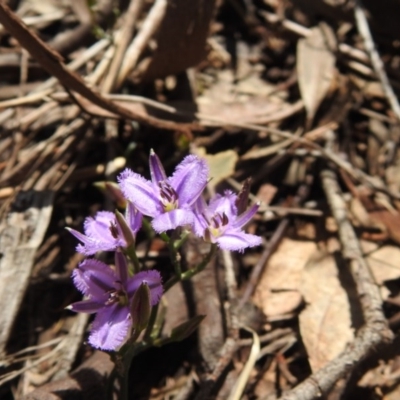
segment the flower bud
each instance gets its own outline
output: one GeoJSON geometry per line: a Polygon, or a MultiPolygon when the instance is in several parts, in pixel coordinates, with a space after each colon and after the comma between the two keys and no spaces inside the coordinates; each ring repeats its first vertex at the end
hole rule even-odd
{"type": "Polygon", "coordinates": [[[118,185],[114,182],[107,181],[103,181],[101,182],[97,182],[93,185],[96,187],[113,201],[119,208],[124,209],[126,206],[126,200],[123,196],[121,191],[118,185]]]}
{"type": "Polygon", "coordinates": [[[135,332],[139,332],[146,328],[150,317],[151,312],[150,293],[150,289],[146,283],[142,283],[136,291],[133,296],[130,308],[130,312],[132,319],[132,326],[135,332]]]}
{"type": "Polygon", "coordinates": [[[247,178],[244,182],[235,202],[238,211],[237,212],[238,215],[241,215],[247,208],[249,194],[250,192],[251,178],[247,178]]]}
{"type": "Polygon", "coordinates": [[[127,247],[133,246],[135,243],[135,239],[134,234],[128,224],[124,216],[117,209],[115,212],[116,220],[118,227],[118,228],[121,232],[123,237],[127,243],[127,247]]]}

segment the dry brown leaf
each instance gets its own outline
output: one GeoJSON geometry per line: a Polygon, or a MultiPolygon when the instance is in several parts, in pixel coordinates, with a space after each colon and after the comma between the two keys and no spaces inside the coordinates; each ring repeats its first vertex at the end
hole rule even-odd
{"type": "Polygon", "coordinates": [[[383,210],[378,210],[370,212],[371,219],[376,222],[383,224],[386,229],[387,235],[394,241],[400,245],[400,214],[397,212],[392,212],[386,209],[381,209],[383,210]]]}
{"type": "Polygon", "coordinates": [[[275,318],[279,315],[283,315],[292,312],[301,304],[302,298],[299,292],[299,288],[301,279],[301,272],[310,256],[317,248],[315,243],[310,241],[297,241],[286,238],[284,238],[276,251],[269,260],[266,270],[263,275],[257,288],[254,298],[255,303],[260,307],[268,318],[275,318]]]}
{"type": "Polygon", "coordinates": [[[303,272],[301,290],[307,304],[306,309],[299,315],[299,322],[302,339],[307,351],[311,368],[315,372],[337,356],[344,350],[346,345],[354,339],[348,296],[341,284],[338,277],[338,269],[333,256],[326,252],[317,251],[310,258],[303,272]]]}
{"type": "Polygon", "coordinates": [[[372,176],[379,175],[380,170],[382,162],[382,148],[384,144],[389,138],[389,130],[384,123],[375,119],[371,119],[369,122],[369,128],[370,132],[368,136],[367,143],[367,159],[369,168],[369,172],[372,176]]]}
{"type": "Polygon", "coordinates": [[[292,105],[286,103],[284,99],[287,95],[286,91],[279,90],[276,86],[269,83],[259,77],[255,70],[247,76],[245,80],[238,82],[236,74],[229,70],[223,70],[218,73],[217,79],[196,98],[199,113],[211,117],[217,117],[228,122],[245,123],[256,123],[263,119],[268,118],[274,119],[274,115],[279,115],[283,109],[291,109],[296,112],[292,105]]]}
{"type": "Polygon", "coordinates": [[[358,382],[358,387],[371,388],[379,388],[381,392],[386,394],[382,398],[382,400],[398,400],[400,397],[400,385],[398,384],[399,368],[399,356],[395,355],[393,359],[385,361],[379,359],[379,364],[375,367],[368,370],[358,382]]]}
{"type": "Polygon", "coordinates": [[[197,148],[197,154],[202,157],[206,159],[210,169],[210,175],[212,178],[210,182],[208,183],[209,187],[213,189],[219,183],[225,179],[233,175],[238,157],[237,153],[235,151],[231,150],[224,151],[216,154],[206,154],[205,148],[197,148]]]}
{"type": "Polygon", "coordinates": [[[396,158],[394,161],[394,165],[389,165],[385,170],[385,179],[389,190],[390,190],[394,193],[398,192],[400,189],[400,154],[396,154],[396,158]]]}
{"type": "Polygon", "coordinates": [[[400,278],[400,266],[399,262],[400,258],[400,247],[392,245],[387,245],[380,247],[375,243],[373,242],[362,240],[361,245],[363,252],[366,256],[370,268],[375,280],[378,285],[383,285],[385,281],[393,280],[400,278]]]}
{"type": "Polygon", "coordinates": [[[331,28],[326,23],[322,23],[311,29],[311,35],[298,41],[297,50],[297,69],[299,86],[301,94],[307,113],[308,124],[310,125],[320,104],[325,97],[331,86],[334,77],[336,57],[333,52],[336,45],[335,37],[331,28]]]}
{"type": "Polygon", "coordinates": [[[268,183],[261,185],[256,195],[256,198],[260,201],[267,205],[269,205],[274,197],[278,189],[277,187],[272,185],[268,183]]]}
{"type": "Polygon", "coordinates": [[[385,395],[382,400],[398,400],[400,397],[400,385],[396,385],[394,389],[385,395]]]}
{"type": "MultiPolygon", "coordinates": [[[[383,234],[378,235],[379,240],[382,240],[383,236],[388,237],[400,245],[400,213],[384,198],[377,197],[374,199],[367,195],[360,194],[351,200],[351,211],[355,218],[360,222],[362,226],[369,228],[375,228],[381,230],[383,234]]],[[[370,239],[374,236],[370,235],[370,239]]]]}
{"type": "Polygon", "coordinates": [[[349,210],[354,219],[352,219],[353,224],[358,226],[360,225],[366,228],[373,228],[380,229],[384,227],[378,224],[371,219],[370,215],[364,206],[362,202],[359,197],[351,197],[349,204],[349,210]]]}

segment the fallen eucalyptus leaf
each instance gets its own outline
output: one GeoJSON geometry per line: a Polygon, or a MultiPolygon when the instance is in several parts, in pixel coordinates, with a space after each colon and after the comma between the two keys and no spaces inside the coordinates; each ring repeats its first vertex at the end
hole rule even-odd
{"type": "Polygon", "coordinates": [[[299,40],[297,47],[297,65],[298,81],[301,94],[307,113],[307,124],[311,125],[317,110],[320,104],[327,94],[331,86],[334,76],[336,58],[333,51],[336,46],[336,42],[334,33],[330,27],[325,23],[321,24],[311,29],[311,34],[307,37],[299,40]]]}
{"type": "Polygon", "coordinates": [[[212,154],[206,154],[205,148],[199,148],[197,152],[198,155],[206,159],[210,169],[210,174],[211,180],[208,184],[210,188],[214,189],[216,185],[225,179],[231,177],[235,170],[235,166],[238,159],[238,156],[236,152],[232,150],[225,151],[211,155],[212,154]]]}
{"type": "Polygon", "coordinates": [[[307,351],[312,371],[317,371],[345,350],[346,345],[354,339],[348,293],[352,293],[349,287],[347,292],[339,279],[339,267],[336,263],[334,255],[317,250],[310,258],[303,271],[301,290],[306,302],[306,307],[299,316],[299,325],[303,342],[307,351]]]}

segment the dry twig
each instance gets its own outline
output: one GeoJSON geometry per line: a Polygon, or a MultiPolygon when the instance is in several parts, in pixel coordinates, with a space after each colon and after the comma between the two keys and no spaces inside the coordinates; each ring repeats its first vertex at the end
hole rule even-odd
{"type": "Polygon", "coordinates": [[[332,171],[327,169],[321,172],[321,178],[324,190],[334,218],[337,224],[344,257],[348,260],[351,273],[355,281],[364,319],[364,325],[358,332],[355,340],[337,357],[325,366],[289,392],[282,396],[282,400],[308,400],[315,399],[327,394],[336,382],[350,371],[381,344],[390,342],[393,337],[383,313],[379,290],[373,279],[366,261],[363,257],[358,239],[352,226],[347,217],[347,210],[337,180],[337,175],[332,171]]]}
{"type": "Polygon", "coordinates": [[[116,46],[108,73],[103,83],[102,90],[103,93],[108,93],[112,91],[115,85],[115,82],[125,55],[126,50],[132,37],[138,18],[143,6],[144,0],[131,0],[129,7],[123,19],[123,26],[116,34],[115,40],[116,46]]]}
{"type": "Polygon", "coordinates": [[[164,17],[167,7],[167,0],[156,0],[143,25],[140,31],[128,49],[127,49],[123,64],[120,69],[119,74],[116,80],[116,86],[119,87],[136,65],[139,58],[151,38],[152,38],[159,27],[164,17]]]}
{"type": "Polygon", "coordinates": [[[62,61],[61,56],[47,45],[38,37],[26,27],[23,23],[4,3],[0,3],[0,21],[6,28],[19,42],[48,72],[58,78],[61,83],[68,91],[74,91],[98,106],[116,115],[121,117],[135,120],[139,122],[152,125],[159,128],[177,130],[186,130],[194,126],[190,124],[180,124],[168,121],[160,120],[156,118],[137,114],[126,108],[117,105],[89,88],[81,78],[81,77],[69,70],[62,61]]]}
{"type": "Polygon", "coordinates": [[[365,48],[369,56],[374,70],[381,84],[386,97],[394,113],[400,122],[400,105],[391,85],[384,68],[384,66],[374,43],[368,24],[367,18],[363,9],[361,0],[356,0],[354,11],[357,28],[364,41],[365,48]]]}

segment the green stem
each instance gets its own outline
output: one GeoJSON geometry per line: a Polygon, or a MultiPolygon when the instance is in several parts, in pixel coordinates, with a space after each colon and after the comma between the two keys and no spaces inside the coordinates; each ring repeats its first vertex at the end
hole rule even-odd
{"type": "Polygon", "coordinates": [[[158,304],[154,306],[153,307],[150,316],[148,324],[146,330],[144,334],[143,341],[144,342],[146,343],[151,342],[151,337],[154,325],[156,321],[158,310],[158,304]]]}
{"type": "Polygon", "coordinates": [[[212,244],[209,252],[204,258],[196,267],[185,272],[181,275],[181,280],[186,280],[191,278],[200,272],[203,271],[217,251],[217,246],[216,244],[212,244]]]}
{"type": "MultiPolygon", "coordinates": [[[[152,346],[161,346],[171,341],[171,338],[152,338],[152,334],[158,311],[158,304],[152,308],[147,328],[142,341],[138,343],[129,343],[128,347],[123,346],[121,354],[123,368],[120,372],[116,365],[110,376],[110,387],[108,389],[108,395],[112,396],[113,390],[113,382],[118,374],[121,386],[120,400],[129,400],[129,371],[133,358],[143,351],[152,346]]],[[[179,264],[179,268],[175,269],[178,273],[165,283],[164,288],[165,292],[170,289],[173,285],[181,280],[187,280],[204,270],[207,265],[215,254],[217,249],[216,245],[212,244],[209,252],[197,266],[185,272],[180,272],[180,266],[179,260],[175,260],[179,264]]],[[[168,240],[169,247],[173,254],[177,254],[177,251],[187,238],[183,234],[179,241],[168,240]]],[[[134,257],[129,251],[128,255],[131,259],[135,268],[135,272],[141,269],[133,247],[134,257]],[[134,262],[136,258],[137,263],[134,262]]]]}
{"type": "Polygon", "coordinates": [[[168,235],[164,232],[160,234],[160,237],[164,242],[169,243],[170,241],[170,239],[168,235]]]}
{"type": "Polygon", "coordinates": [[[155,237],[155,233],[153,229],[152,228],[151,224],[147,218],[143,218],[142,223],[142,227],[146,235],[148,240],[150,241],[155,237]]]}
{"type": "Polygon", "coordinates": [[[212,244],[209,252],[197,266],[179,275],[176,275],[172,277],[165,283],[164,288],[164,292],[168,291],[172,286],[181,280],[187,280],[191,278],[203,270],[204,270],[207,265],[215,254],[218,247],[214,244],[212,244]]]}
{"type": "Polygon", "coordinates": [[[179,239],[180,240],[176,240],[173,245],[175,250],[179,250],[187,240],[189,237],[190,231],[186,231],[188,230],[184,231],[179,239]]]}
{"type": "Polygon", "coordinates": [[[175,245],[176,241],[175,241],[173,235],[168,243],[168,246],[171,260],[174,268],[175,273],[177,276],[181,276],[182,271],[181,270],[180,256],[177,249],[179,248],[175,247],[175,245]]]}
{"type": "Polygon", "coordinates": [[[134,274],[138,273],[141,269],[138,257],[137,256],[135,248],[134,245],[130,246],[126,249],[126,254],[132,262],[134,270],[134,274]]]}
{"type": "Polygon", "coordinates": [[[132,344],[122,356],[123,370],[121,374],[120,373],[120,378],[121,390],[119,398],[121,400],[130,400],[129,393],[129,373],[130,367],[132,363],[133,358],[149,347],[151,345],[141,342],[138,343],[132,344]]]}

